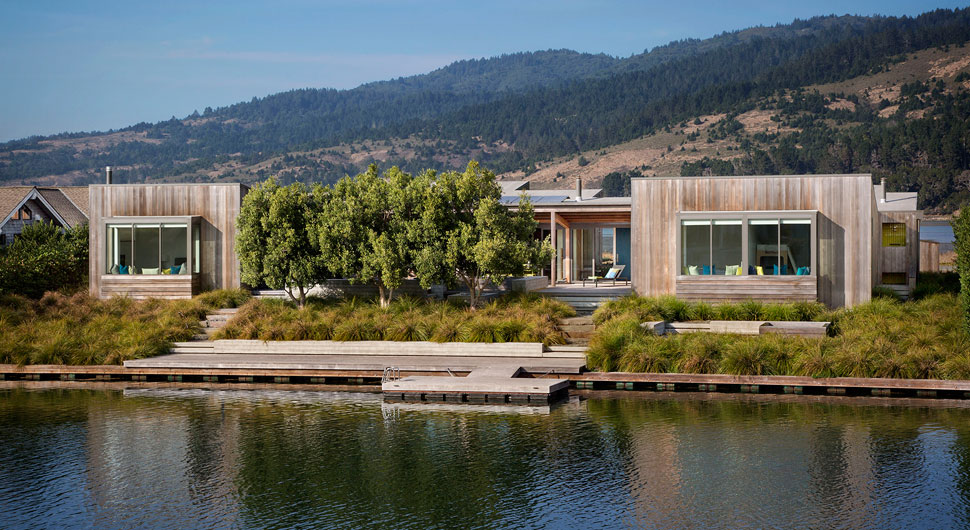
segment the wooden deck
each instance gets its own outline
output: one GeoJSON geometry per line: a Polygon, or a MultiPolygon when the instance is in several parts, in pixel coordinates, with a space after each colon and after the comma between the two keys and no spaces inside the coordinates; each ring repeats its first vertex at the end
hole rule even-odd
{"type": "Polygon", "coordinates": [[[632,288],[628,285],[620,285],[602,284],[594,288],[588,281],[585,287],[581,283],[565,284],[560,283],[555,286],[537,290],[533,292],[564,302],[574,308],[578,314],[590,314],[607,301],[618,299],[633,293],[632,288]]]}

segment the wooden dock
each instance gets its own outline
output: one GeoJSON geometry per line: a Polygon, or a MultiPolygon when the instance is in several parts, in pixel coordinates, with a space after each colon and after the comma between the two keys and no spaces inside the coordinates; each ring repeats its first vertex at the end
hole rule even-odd
{"type": "Polygon", "coordinates": [[[469,403],[486,404],[547,404],[568,396],[569,380],[542,378],[522,378],[523,370],[519,368],[493,366],[480,368],[472,371],[465,377],[429,376],[411,376],[398,379],[390,379],[382,382],[382,391],[385,399],[396,401],[469,403]]]}

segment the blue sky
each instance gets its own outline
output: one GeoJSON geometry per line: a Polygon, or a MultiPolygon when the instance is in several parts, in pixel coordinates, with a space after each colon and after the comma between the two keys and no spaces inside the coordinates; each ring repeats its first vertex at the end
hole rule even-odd
{"type": "Polygon", "coordinates": [[[520,51],[565,48],[624,57],[673,40],[710,37],[721,32],[824,14],[911,15],[937,8],[962,7],[957,3],[931,3],[914,0],[787,2],[654,2],[570,0],[458,2],[410,0],[310,1],[280,0],[274,2],[166,0],[162,2],[114,1],[0,0],[0,142],[35,134],[101,130],[166,119],[294,88],[315,87],[351,88],[365,82],[427,72],[458,59],[484,57],[520,51]]]}

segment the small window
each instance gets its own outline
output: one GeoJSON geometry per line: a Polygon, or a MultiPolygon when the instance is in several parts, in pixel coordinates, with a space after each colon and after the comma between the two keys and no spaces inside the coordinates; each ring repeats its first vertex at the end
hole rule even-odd
{"type": "Polygon", "coordinates": [[[882,273],[882,284],[889,285],[906,285],[906,273],[882,273]]]}
{"type": "Polygon", "coordinates": [[[882,247],[906,247],[906,227],[905,223],[883,223],[882,228],[882,247]]]}

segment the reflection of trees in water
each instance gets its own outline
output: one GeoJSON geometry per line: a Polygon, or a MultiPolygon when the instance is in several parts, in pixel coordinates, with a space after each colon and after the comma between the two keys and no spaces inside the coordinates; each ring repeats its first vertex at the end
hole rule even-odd
{"type": "Polygon", "coordinates": [[[841,401],[773,401],[768,398],[721,395],[714,399],[662,395],[589,400],[541,415],[407,409],[385,419],[378,399],[328,396],[307,392],[300,400],[247,392],[174,392],[166,396],[73,390],[46,392],[8,391],[0,394],[0,441],[6,449],[0,464],[0,493],[7,484],[25,484],[79,461],[77,477],[63,484],[65,492],[95,506],[89,516],[106,523],[142,502],[163,502],[165,507],[152,523],[204,516],[243,526],[443,527],[582,526],[601,526],[605,522],[653,527],[798,526],[878,527],[900,516],[917,526],[970,520],[970,411],[965,409],[843,405],[841,401]]]}
{"type": "Polygon", "coordinates": [[[970,465],[965,409],[841,405],[836,402],[789,401],[721,395],[711,399],[678,397],[672,400],[658,395],[640,399],[592,400],[587,404],[591,417],[627,434],[635,447],[630,475],[640,480],[634,487],[638,524],[651,527],[714,526],[762,526],[753,516],[769,514],[776,524],[798,526],[880,527],[913,509],[912,499],[898,493],[908,487],[915,492],[929,491],[951,477],[962,491],[957,499],[927,496],[926,502],[962,511],[950,514],[943,509],[925,519],[940,522],[965,521],[970,503],[970,465]],[[946,468],[953,461],[952,477],[929,476],[926,467],[946,468]],[[684,522],[685,513],[693,518],[684,522]]]}
{"type": "Polygon", "coordinates": [[[517,525],[525,521],[540,523],[549,502],[559,502],[562,496],[588,489],[591,479],[582,472],[591,464],[609,472],[615,457],[608,435],[593,429],[574,428],[583,419],[566,411],[555,411],[551,416],[442,411],[400,412],[397,421],[385,422],[379,406],[367,407],[330,404],[316,408],[269,407],[258,410],[240,426],[240,489],[248,519],[259,520],[271,513],[285,518],[276,522],[284,526],[306,524],[305,517],[327,517],[332,525],[349,527],[388,526],[395,518],[402,527],[497,527],[517,525]]]}

